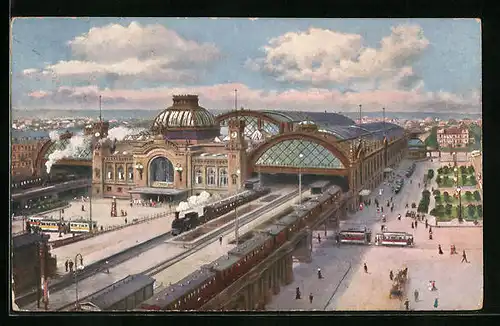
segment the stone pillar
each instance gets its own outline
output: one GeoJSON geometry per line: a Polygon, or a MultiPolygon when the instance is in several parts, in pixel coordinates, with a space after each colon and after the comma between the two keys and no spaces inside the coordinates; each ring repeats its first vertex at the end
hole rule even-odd
{"type": "Polygon", "coordinates": [[[286,272],[285,284],[289,284],[293,282],[294,278],[293,273],[293,260],[292,255],[290,252],[286,257],[285,274],[286,272]]]}
{"type": "Polygon", "coordinates": [[[273,282],[273,292],[275,295],[279,294],[280,290],[280,287],[278,277],[278,272],[277,265],[278,264],[274,263],[272,268],[273,282]]]}

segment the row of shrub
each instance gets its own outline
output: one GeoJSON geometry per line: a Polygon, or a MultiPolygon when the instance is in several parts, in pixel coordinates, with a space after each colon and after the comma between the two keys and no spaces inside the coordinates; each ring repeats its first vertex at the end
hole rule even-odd
{"type": "MultiPolygon", "coordinates": [[[[455,182],[452,177],[447,176],[449,175],[445,175],[443,176],[439,175],[436,177],[436,181],[439,186],[452,186],[456,183],[455,182]]],[[[462,184],[465,185],[468,183],[472,186],[476,185],[477,183],[476,179],[474,174],[470,175],[462,175],[462,184]]]]}
{"type": "MultiPolygon", "coordinates": [[[[443,200],[446,202],[452,202],[453,200],[449,193],[446,191],[444,191],[441,198],[441,193],[440,191],[436,189],[433,193],[436,202],[443,200]]],[[[479,191],[475,190],[474,192],[468,191],[467,191],[462,195],[464,195],[466,200],[470,201],[474,200],[476,201],[480,201],[481,199],[481,195],[479,191]]]]}
{"type": "MultiPolygon", "coordinates": [[[[460,166],[458,169],[461,174],[474,174],[475,170],[473,166],[471,165],[467,166],[460,166]]],[[[437,171],[439,175],[444,174],[449,174],[454,172],[454,168],[448,166],[444,166],[439,168],[438,167],[437,171]]]]}
{"type": "Polygon", "coordinates": [[[422,198],[419,203],[417,210],[417,212],[422,213],[428,213],[429,204],[430,202],[430,196],[431,194],[429,190],[425,190],[423,191],[422,192],[422,198]]]}
{"type": "MultiPolygon", "coordinates": [[[[477,214],[478,219],[483,217],[482,205],[478,205],[468,204],[470,205],[460,207],[456,207],[456,214],[459,219],[475,219],[477,214]],[[462,213],[459,218],[460,213],[459,212],[462,208],[462,213]]],[[[443,205],[438,203],[435,208],[430,211],[431,215],[438,217],[450,216],[452,213],[453,205],[449,204],[443,205]]]]}

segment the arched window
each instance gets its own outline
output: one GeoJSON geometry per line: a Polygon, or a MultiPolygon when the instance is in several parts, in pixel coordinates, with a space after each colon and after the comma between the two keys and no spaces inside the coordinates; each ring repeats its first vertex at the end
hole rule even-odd
{"type": "Polygon", "coordinates": [[[203,183],[202,172],[201,168],[200,167],[196,167],[195,170],[195,184],[201,184],[203,183]]]}
{"type": "Polygon", "coordinates": [[[226,187],[228,184],[228,176],[227,169],[225,168],[220,168],[219,171],[219,186],[222,187],[226,187]]]}
{"type": "Polygon", "coordinates": [[[216,185],[216,173],[215,168],[211,167],[208,167],[207,170],[207,185],[216,185]]]}
{"type": "Polygon", "coordinates": [[[128,178],[129,180],[133,180],[133,168],[134,167],[130,166],[128,168],[128,178]]]}
{"type": "Polygon", "coordinates": [[[117,174],[118,180],[123,180],[125,179],[124,170],[123,166],[119,166],[117,169],[117,174]]]}
{"type": "Polygon", "coordinates": [[[161,182],[174,183],[174,169],[171,161],[164,157],[157,157],[151,161],[150,168],[150,181],[153,182],[157,181],[161,182]]]}
{"type": "Polygon", "coordinates": [[[222,187],[227,187],[227,169],[225,168],[220,168],[219,171],[219,186],[222,187]]]}
{"type": "Polygon", "coordinates": [[[114,179],[113,178],[114,170],[112,165],[108,165],[106,168],[107,179],[110,180],[114,179]]]}
{"type": "Polygon", "coordinates": [[[236,175],[232,175],[232,184],[235,185],[237,184],[237,176],[236,175]]]}

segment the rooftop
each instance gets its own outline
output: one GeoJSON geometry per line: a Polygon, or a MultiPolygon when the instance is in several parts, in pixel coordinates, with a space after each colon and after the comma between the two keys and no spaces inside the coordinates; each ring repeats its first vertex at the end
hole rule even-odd
{"type": "Polygon", "coordinates": [[[18,248],[40,242],[47,242],[49,238],[49,236],[48,235],[44,235],[31,233],[26,233],[19,235],[12,238],[14,248],[18,248]]]}
{"type": "Polygon", "coordinates": [[[245,256],[256,249],[263,246],[269,238],[270,237],[266,235],[261,233],[257,233],[259,234],[255,234],[252,238],[245,242],[232,249],[228,252],[230,254],[244,257],[245,256]]]}
{"type": "Polygon", "coordinates": [[[92,297],[90,301],[101,309],[105,310],[145,287],[152,284],[156,281],[149,276],[142,274],[137,274],[133,275],[130,275],[123,279],[116,282],[110,286],[100,291],[94,296],[92,297]]]}

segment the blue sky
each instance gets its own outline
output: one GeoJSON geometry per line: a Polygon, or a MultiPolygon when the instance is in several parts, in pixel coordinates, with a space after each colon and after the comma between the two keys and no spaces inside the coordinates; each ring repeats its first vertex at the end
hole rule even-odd
{"type": "Polygon", "coordinates": [[[14,20],[12,27],[12,105],[15,109],[28,108],[76,109],[92,107],[98,94],[103,96],[105,109],[136,109],[169,106],[172,93],[183,92],[199,94],[201,106],[222,108],[229,105],[234,88],[238,89],[242,105],[251,108],[274,108],[296,110],[356,110],[357,104],[364,104],[367,109],[377,111],[384,107],[393,111],[429,110],[438,112],[453,111],[480,112],[481,66],[481,38],[479,21],[472,19],[235,19],[183,18],[30,18],[14,20]],[[388,44],[384,47],[380,42],[385,38],[388,44]],[[125,46],[124,39],[131,39],[125,46]]]}

